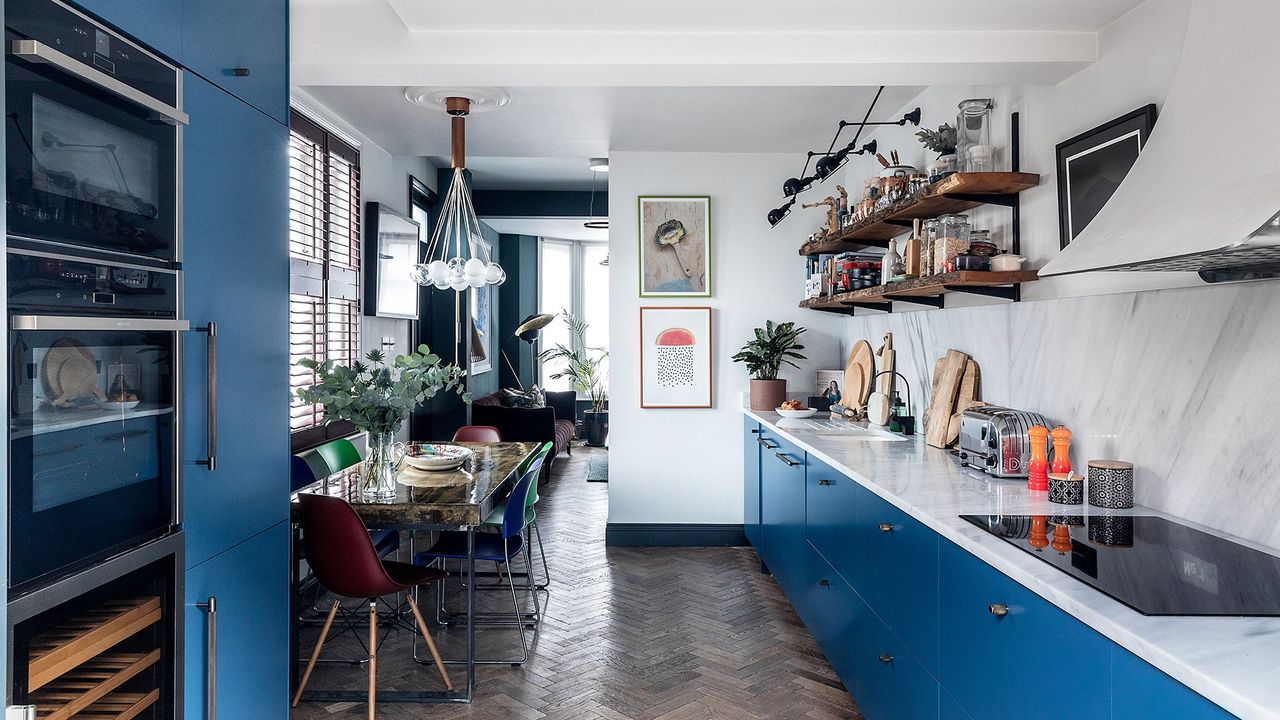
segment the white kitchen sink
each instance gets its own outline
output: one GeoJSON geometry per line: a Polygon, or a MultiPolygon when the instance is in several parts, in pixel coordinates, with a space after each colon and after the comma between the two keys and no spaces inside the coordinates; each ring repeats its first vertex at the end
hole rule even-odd
{"type": "Polygon", "coordinates": [[[779,429],[815,435],[821,438],[839,439],[863,442],[888,442],[905,441],[909,438],[879,428],[867,427],[829,419],[809,419],[783,419],[777,422],[779,429]]]}

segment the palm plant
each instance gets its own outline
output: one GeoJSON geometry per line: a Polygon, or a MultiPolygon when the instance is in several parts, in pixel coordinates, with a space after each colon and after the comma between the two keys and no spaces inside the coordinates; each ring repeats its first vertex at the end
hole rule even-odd
{"type": "Polygon", "coordinates": [[[541,362],[558,361],[563,363],[563,369],[551,375],[552,379],[569,378],[577,390],[587,393],[590,399],[591,407],[590,412],[597,413],[603,412],[606,398],[606,374],[604,368],[604,360],[609,356],[606,348],[587,346],[585,338],[588,325],[586,321],[576,317],[566,310],[561,310],[571,334],[576,341],[574,349],[559,343],[539,353],[541,362]]]}
{"type": "Polygon", "coordinates": [[[796,327],[794,322],[775,323],[769,320],[764,328],[755,328],[755,339],[746,344],[739,352],[732,357],[733,362],[745,362],[752,378],[758,380],[776,380],[781,366],[784,363],[799,368],[790,358],[808,359],[797,351],[805,348],[798,341],[798,337],[807,330],[802,327],[796,327]]]}

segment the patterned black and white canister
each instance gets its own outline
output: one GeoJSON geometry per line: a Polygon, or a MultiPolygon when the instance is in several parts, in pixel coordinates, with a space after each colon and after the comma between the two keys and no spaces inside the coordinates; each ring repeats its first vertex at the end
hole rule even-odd
{"type": "Polygon", "coordinates": [[[1049,473],[1048,496],[1049,501],[1053,503],[1075,505],[1084,503],[1084,477],[1077,474],[1068,472],[1068,473],[1049,473]]]}
{"type": "Polygon", "coordinates": [[[1110,460],[1090,460],[1088,464],[1088,494],[1089,504],[1098,507],[1112,509],[1125,509],[1134,507],[1134,471],[1132,463],[1110,460]]]}
{"type": "Polygon", "coordinates": [[[1134,522],[1132,517],[1107,514],[1091,515],[1088,519],[1088,534],[1089,540],[1105,545],[1116,547],[1132,547],[1134,543],[1134,522]]]}

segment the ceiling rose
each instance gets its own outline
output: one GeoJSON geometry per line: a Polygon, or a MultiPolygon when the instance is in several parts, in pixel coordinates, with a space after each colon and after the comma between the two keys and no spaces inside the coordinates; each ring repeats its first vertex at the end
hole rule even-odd
{"type": "Polygon", "coordinates": [[[447,99],[451,97],[467,98],[471,101],[470,112],[475,113],[487,112],[501,108],[510,103],[511,97],[506,89],[494,87],[458,87],[417,86],[405,88],[404,93],[405,98],[412,103],[445,112],[447,99]]]}

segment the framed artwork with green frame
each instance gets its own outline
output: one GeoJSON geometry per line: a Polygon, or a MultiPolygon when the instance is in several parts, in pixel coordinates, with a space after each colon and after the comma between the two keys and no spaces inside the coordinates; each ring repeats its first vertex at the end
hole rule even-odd
{"type": "Polygon", "coordinates": [[[639,297],[711,297],[711,259],[710,196],[639,196],[638,200],[639,282],[639,297]]]}

